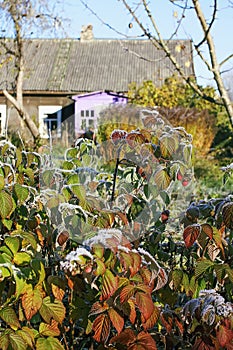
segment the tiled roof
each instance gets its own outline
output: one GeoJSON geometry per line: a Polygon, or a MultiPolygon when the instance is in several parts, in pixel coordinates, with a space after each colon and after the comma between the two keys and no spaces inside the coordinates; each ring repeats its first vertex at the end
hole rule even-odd
{"type": "MultiPolygon", "coordinates": [[[[152,80],[156,85],[160,85],[166,77],[170,76],[174,73],[174,69],[171,63],[162,50],[155,48],[149,40],[106,40],[98,39],[91,41],[82,42],[78,39],[27,39],[24,46],[26,61],[25,77],[23,87],[25,91],[32,92],[63,92],[69,94],[84,92],[90,92],[100,90],[107,90],[117,92],[127,92],[129,83],[134,82],[140,84],[145,80],[152,80]]],[[[187,76],[193,76],[194,72],[191,45],[190,40],[173,40],[168,43],[170,50],[185,71],[187,76]]],[[[0,89],[11,89],[14,81],[13,74],[14,76],[13,60],[9,60],[0,67],[0,89]]],[[[0,41],[0,63],[5,61],[4,51],[1,46],[1,39],[0,41]]]]}

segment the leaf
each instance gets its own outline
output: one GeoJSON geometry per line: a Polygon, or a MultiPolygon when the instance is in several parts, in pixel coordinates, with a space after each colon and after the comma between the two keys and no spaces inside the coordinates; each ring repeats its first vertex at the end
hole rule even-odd
{"type": "Polygon", "coordinates": [[[92,306],[90,312],[89,311],[89,316],[91,316],[99,314],[104,312],[109,309],[109,307],[107,303],[105,301],[103,304],[99,302],[95,302],[92,306]]]}
{"type": "Polygon", "coordinates": [[[53,294],[55,298],[61,301],[62,301],[63,298],[65,294],[66,284],[59,276],[49,276],[47,280],[50,285],[51,285],[52,291],[53,294]]]}
{"type": "Polygon", "coordinates": [[[178,148],[179,144],[178,145],[178,140],[172,136],[168,135],[165,135],[160,138],[160,146],[162,157],[166,158],[171,156],[178,148]]]}
{"type": "Polygon", "coordinates": [[[121,291],[120,295],[120,299],[121,303],[125,302],[126,301],[133,296],[136,289],[134,285],[133,284],[129,284],[124,287],[123,288],[121,291]]]}
{"type": "Polygon", "coordinates": [[[30,262],[32,258],[31,255],[25,252],[17,252],[14,256],[13,262],[17,265],[22,265],[26,264],[30,262]]]}
{"type": "Polygon", "coordinates": [[[136,299],[136,303],[146,322],[149,319],[154,311],[155,306],[154,305],[150,295],[142,292],[137,292],[135,295],[136,299]]]}
{"type": "Polygon", "coordinates": [[[152,314],[148,319],[148,320],[145,321],[143,317],[142,318],[142,325],[145,331],[146,330],[153,328],[157,321],[158,321],[160,313],[160,311],[158,307],[154,306],[154,310],[152,314]]]}
{"type": "Polygon", "coordinates": [[[199,224],[192,224],[194,225],[190,225],[185,228],[183,233],[183,237],[185,244],[186,247],[189,248],[192,246],[198,237],[200,233],[201,227],[199,224]]]}
{"type": "Polygon", "coordinates": [[[95,333],[93,337],[97,342],[106,343],[108,339],[110,332],[110,320],[108,315],[106,314],[102,314],[98,316],[96,316],[98,317],[94,320],[92,328],[94,332],[95,333]]]}
{"type": "Polygon", "coordinates": [[[231,203],[227,203],[223,206],[222,211],[223,221],[226,227],[230,229],[233,229],[233,202],[229,202],[231,203]]]}
{"type": "Polygon", "coordinates": [[[105,263],[101,260],[97,258],[95,261],[95,262],[97,266],[95,272],[94,272],[96,276],[103,275],[105,273],[106,269],[105,263]]]}
{"type": "Polygon", "coordinates": [[[213,232],[214,234],[212,227],[208,224],[202,224],[201,227],[202,233],[203,231],[206,235],[207,236],[211,239],[213,238],[213,232]]]}
{"type": "Polygon", "coordinates": [[[118,277],[113,275],[113,274],[110,270],[106,270],[103,276],[103,281],[101,295],[100,300],[105,300],[112,296],[113,294],[116,290],[118,286],[118,277]]]}
{"type": "Polygon", "coordinates": [[[169,187],[171,180],[171,179],[168,174],[166,170],[164,169],[159,169],[155,174],[154,179],[157,186],[159,190],[165,190],[169,187]]]}
{"type": "Polygon", "coordinates": [[[127,303],[128,306],[129,304],[129,318],[131,323],[134,324],[136,320],[136,315],[137,317],[136,311],[135,304],[133,300],[129,299],[127,303]]]}
{"type": "Polygon", "coordinates": [[[176,290],[180,288],[183,276],[183,271],[181,270],[173,270],[172,275],[172,280],[174,287],[175,291],[176,290]]]}
{"type": "Polygon", "coordinates": [[[15,312],[12,307],[8,306],[4,307],[0,310],[0,318],[10,326],[13,330],[18,330],[16,329],[20,328],[20,324],[17,316],[15,312]]]}
{"type": "Polygon", "coordinates": [[[30,328],[25,326],[21,328],[23,329],[17,330],[17,334],[20,335],[20,336],[29,347],[32,348],[34,347],[35,339],[35,334],[33,330],[30,328]]]}
{"type": "Polygon", "coordinates": [[[80,184],[74,184],[76,185],[71,185],[70,188],[74,195],[81,201],[85,201],[86,195],[86,191],[84,186],[80,184]]]}
{"type": "Polygon", "coordinates": [[[156,275],[157,280],[156,285],[154,289],[154,290],[158,290],[165,286],[168,280],[168,277],[164,269],[163,268],[159,268],[159,270],[157,276],[156,275]]]}
{"type": "Polygon", "coordinates": [[[5,244],[9,247],[13,254],[15,254],[19,249],[20,245],[20,241],[18,237],[10,236],[9,236],[5,238],[5,244]]]}
{"type": "Polygon", "coordinates": [[[3,190],[0,193],[0,215],[2,219],[9,217],[13,210],[14,206],[13,200],[10,194],[3,190]]]}
{"type": "Polygon", "coordinates": [[[22,296],[22,305],[26,319],[29,320],[35,315],[40,308],[42,304],[42,297],[41,293],[39,289],[28,289],[26,293],[22,296]]]}
{"type": "Polygon", "coordinates": [[[30,193],[28,187],[25,186],[18,183],[17,182],[14,186],[14,191],[20,203],[24,203],[28,198],[30,193]]]}
{"type": "Polygon", "coordinates": [[[205,259],[201,259],[203,260],[198,261],[195,269],[195,276],[196,280],[198,278],[209,269],[209,268],[214,266],[214,263],[212,261],[205,259]]]}
{"type": "Polygon", "coordinates": [[[115,343],[124,345],[128,346],[130,344],[134,343],[136,339],[136,336],[132,329],[128,328],[125,329],[125,330],[118,335],[111,338],[110,343],[111,344],[115,343]]]}
{"type": "Polygon", "coordinates": [[[56,320],[51,320],[51,323],[49,324],[41,322],[39,328],[39,333],[44,336],[48,336],[55,337],[60,335],[60,331],[58,327],[58,322],[54,321],[56,320]]]}
{"type": "Polygon", "coordinates": [[[49,338],[39,338],[36,343],[36,350],[65,350],[64,348],[58,339],[51,337],[47,337],[49,338]]]}
{"type": "Polygon", "coordinates": [[[45,299],[44,297],[40,310],[39,311],[45,322],[50,323],[50,321],[52,318],[61,324],[65,317],[66,310],[62,302],[61,301],[56,299],[52,302],[51,303],[51,299],[48,295],[45,299]]]}
{"type": "Polygon", "coordinates": [[[156,344],[154,340],[150,334],[146,332],[142,331],[137,335],[137,339],[136,340],[135,345],[130,346],[128,350],[157,350],[156,344]]]}
{"type": "Polygon", "coordinates": [[[11,346],[13,350],[25,350],[27,347],[27,345],[23,338],[18,334],[16,333],[10,333],[9,337],[10,343],[11,346]]]}
{"type": "Polygon", "coordinates": [[[0,174],[0,191],[4,188],[5,184],[5,180],[3,175],[0,174]]]}
{"type": "Polygon", "coordinates": [[[116,330],[117,330],[118,334],[120,334],[124,326],[124,319],[115,309],[111,308],[108,310],[108,314],[111,321],[116,330]]]}

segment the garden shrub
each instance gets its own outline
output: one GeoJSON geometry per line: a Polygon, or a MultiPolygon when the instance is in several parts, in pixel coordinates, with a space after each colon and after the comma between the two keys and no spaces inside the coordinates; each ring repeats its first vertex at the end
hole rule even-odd
{"type": "MultiPolygon", "coordinates": [[[[0,350],[84,349],[128,349],[132,350],[171,349],[232,349],[233,343],[232,321],[233,273],[232,247],[233,231],[233,205],[232,194],[221,198],[211,198],[206,201],[192,199],[193,185],[192,150],[191,137],[183,128],[168,126],[156,111],[141,110],[142,126],[133,130],[115,129],[111,131],[110,139],[98,144],[86,139],[77,140],[74,146],[66,150],[61,165],[53,157],[52,150],[44,154],[22,151],[3,139],[0,144],[0,223],[1,227],[0,258],[0,350]],[[115,146],[110,159],[102,151],[110,145],[115,146]],[[187,197],[185,210],[181,210],[180,204],[187,197]],[[106,163],[115,161],[112,171],[106,163]]],[[[232,169],[230,165],[225,170],[226,177],[231,177],[232,169]]]]}

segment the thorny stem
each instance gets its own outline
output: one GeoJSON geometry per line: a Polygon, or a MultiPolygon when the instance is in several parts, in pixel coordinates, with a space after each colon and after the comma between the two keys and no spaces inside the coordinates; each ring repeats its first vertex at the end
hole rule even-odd
{"type": "Polygon", "coordinates": [[[121,148],[121,146],[120,146],[117,151],[117,155],[116,164],[114,172],[113,183],[113,187],[111,197],[111,206],[113,202],[114,201],[115,193],[116,179],[117,177],[118,167],[120,163],[120,157],[119,159],[121,148]]]}

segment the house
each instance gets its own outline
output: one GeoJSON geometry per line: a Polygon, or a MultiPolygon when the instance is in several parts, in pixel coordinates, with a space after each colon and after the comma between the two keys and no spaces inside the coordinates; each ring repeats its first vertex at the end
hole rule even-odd
{"type": "MultiPolygon", "coordinates": [[[[94,110],[94,121],[98,116],[100,107],[92,108],[95,104],[104,107],[106,101],[118,103],[122,98],[125,104],[125,97],[127,93],[129,84],[133,82],[140,84],[146,80],[151,80],[157,85],[161,85],[165,79],[174,73],[174,69],[170,61],[163,51],[153,46],[149,40],[140,39],[134,40],[100,39],[94,39],[91,25],[82,28],[81,37],[77,39],[24,39],[25,65],[23,86],[24,96],[24,105],[30,116],[38,123],[41,136],[47,138],[47,127],[52,127],[56,125],[57,137],[61,137],[61,130],[58,126],[73,115],[72,125],[76,127],[72,129],[75,133],[80,132],[80,128],[91,125],[91,116],[84,111],[94,110]],[[85,108],[80,107],[85,104],[85,108]]],[[[0,70],[0,131],[3,135],[7,127],[13,129],[18,128],[17,113],[10,103],[1,92],[5,89],[14,94],[15,89],[15,77],[17,73],[14,63],[14,59],[9,52],[8,47],[13,45],[13,39],[0,39],[0,60],[2,64],[0,70]]],[[[194,71],[191,40],[172,40],[167,42],[168,46],[187,76],[194,76],[194,71]]]]}

